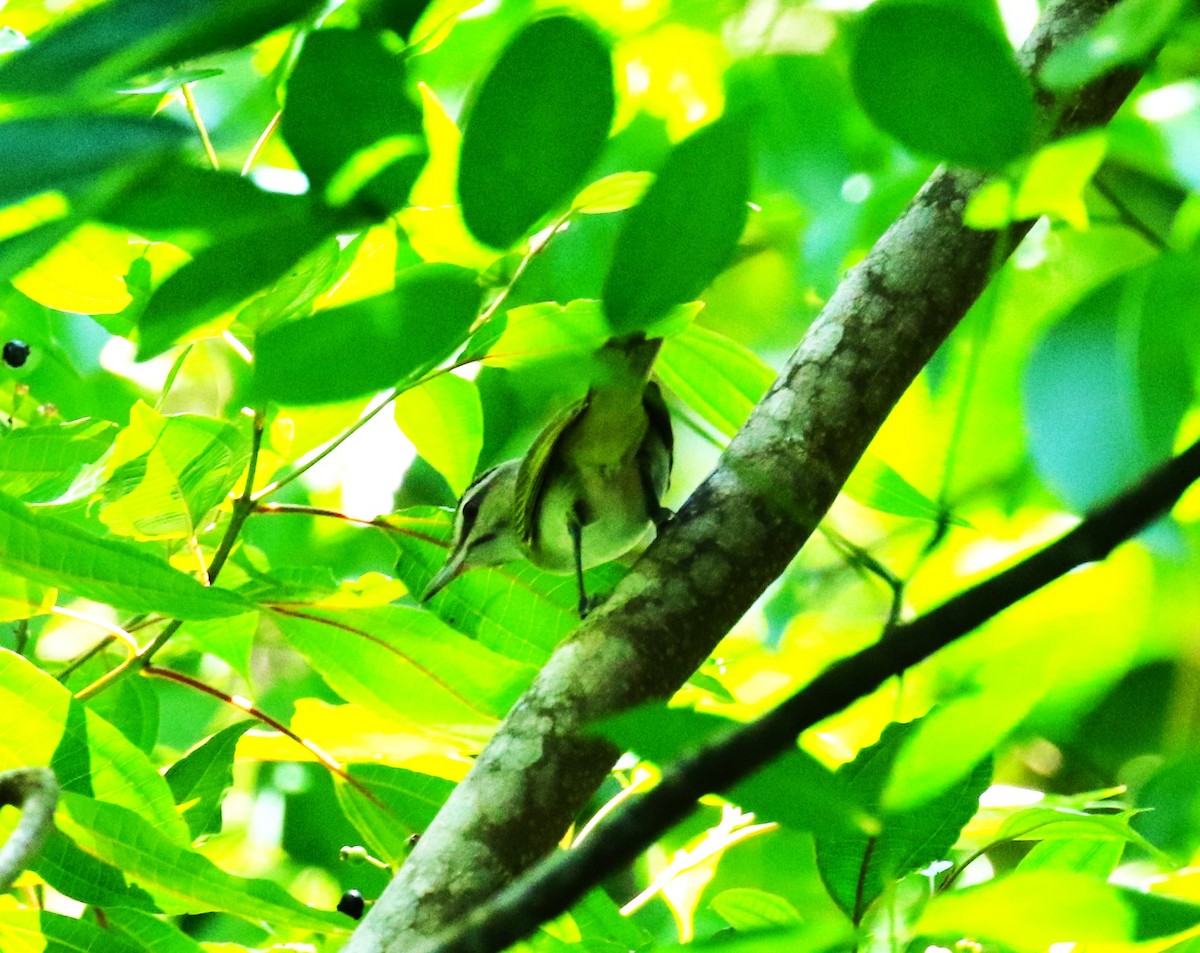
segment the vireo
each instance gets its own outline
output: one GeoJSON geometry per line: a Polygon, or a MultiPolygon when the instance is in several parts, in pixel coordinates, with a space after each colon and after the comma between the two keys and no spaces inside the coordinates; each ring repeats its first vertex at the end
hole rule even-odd
{"type": "Polygon", "coordinates": [[[649,380],[650,369],[662,341],[637,335],[609,341],[595,353],[599,370],[586,395],[562,411],[541,431],[525,456],[496,465],[479,476],[465,491],[456,510],[452,546],[447,560],[428,585],[422,601],[429,599],[464,571],[475,567],[496,565],[523,558],[550,572],[576,575],[581,617],[590,608],[582,570],[617,558],[638,543],[652,525],[657,529],[672,514],[659,503],[669,482],[673,459],[673,436],[669,414],[657,385],[649,380]]]}

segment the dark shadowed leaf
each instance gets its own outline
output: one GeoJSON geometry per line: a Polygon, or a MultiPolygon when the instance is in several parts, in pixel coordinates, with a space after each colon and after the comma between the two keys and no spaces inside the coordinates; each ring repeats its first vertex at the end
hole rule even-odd
{"type": "Polygon", "coordinates": [[[963,165],[990,169],[1001,167],[1031,149],[1034,117],[1032,92],[1004,35],[971,11],[927,0],[896,0],[871,6],[862,16],[852,54],[851,75],[856,96],[873,121],[913,151],[963,165]]]}
{"type": "Polygon", "coordinates": [[[690,136],[672,150],[657,178],[639,204],[629,212],[618,238],[603,290],[603,305],[614,335],[634,331],[662,316],[673,306],[695,299],[729,262],[747,219],[750,178],[749,124],[744,116],[730,115],[720,119],[690,136]]]}
{"type": "Polygon", "coordinates": [[[124,79],[218,51],[237,48],[301,17],[318,5],[314,0],[240,0],[236,4],[215,0],[110,0],[81,12],[9,59],[0,70],[0,93],[57,93],[72,87],[94,88],[113,85],[124,79]]]}
{"type": "Polygon", "coordinates": [[[111,168],[127,167],[164,155],[180,146],[191,134],[186,128],[169,120],[115,115],[81,115],[77,114],[13,120],[0,124],[0,154],[5,158],[0,173],[0,207],[45,190],[73,187],[111,168]]]}
{"type": "Polygon", "coordinates": [[[613,117],[614,103],[612,67],[608,49],[592,29],[571,17],[555,16],[530,23],[507,47],[475,95],[464,129],[457,186],[466,225],[479,240],[498,248],[506,248],[524,235],[544,216],[572,196],[604,146],[613,117]]]}
{"type": "Polygon", "coordinates": [[[323,30],[308,37],[288,83],[287,96],[280,129],[288,145],[310,181],[313,192],[331,205],[344,206],[353,200],[356,207],[381,217],[403,206],[428,156],[419,108],[408,98],[403,57],[389,46],[383,33],[365,30],[323,30]]]}
{"type": "Polygon", "coordinates": [[[379,390],[426,372],[450,355],[466,338],[482,297],[472,272],[450,265],[419,265],[397,276],[395,291],[273,327],[258,337],[255,388],[262,397],[283,402],[311,404],[341,400],[379,390]]]}
{"type": "Polygon", "coordinates": [[[224,313],[281,277],[325,237],[325,230],[312,223],[280,230],[276,224],[214,244],[199,252],[193,260],[169,276],[154,293],[138,320],[140,339],[137,359],[146,360],[160,354],[187,333],[224,313]]]}

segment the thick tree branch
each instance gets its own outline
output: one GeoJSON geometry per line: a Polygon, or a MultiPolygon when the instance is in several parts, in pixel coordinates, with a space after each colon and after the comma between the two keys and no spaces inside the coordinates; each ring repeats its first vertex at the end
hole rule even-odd
{"type": "Polygon", "coordinates": [[[58,801],[59,787],[54,774],[48,767],[10,769],[0,773],[0,806],[12,805],[21,809],[22,815],[18,825],[0,850],[0,893],[6,892],[20,874],[39,853],[53,826],[53,817],[58,801]]]}
{"type": "Polygon", "coordinates": [[[589,890],[636,859],[664,833],[690,813],[701,796],[726,790],[795,746],[798,736],[978,627],[1012,605],[1082,565],[1103,559],[1119,544],[1128,540],[1171,509],[1186,489],[1200,477],[1200,445],[1200,441],[1091,514],[1065,535],[1005,570],[963,592],[920,617],[892,628],[884,639],[864,651],[836,663],[765,716],[737,728],[669,768],[656,788],[631,800],[598,827],[577,847],[548,858],[438,941],[421,948],[417,953],[498,953],[568,909],[589,890]]]}
{"type": "MultiPolygon", "coordinates": [[[[981,292],[992,272],[1028,229],[1017,225],[1006,234],[972,231],[961,223],[965,201],[983,180],[979,174],[944,170],[934,174],[902,215],[840,286],[715,470],[628,574],[611,598],[559,648],[515,707],[345,948],[345,953],[405,953],[453,924],[553,849],[560,836],[605,776],[617,752],[606,742],[582,734],[581,725],[650,699],[670,697],[797,553],[832,503],[855,463],[896,402],[981,292]]],[[[1108,120],[1132,87],[1137,74],[1122,71],[1063,102],[1038,94],[1046,135],[1061,135],[1108,120]]],[[[1020,56],[1031,75],[1053,48],[1086,32],[1117,0],[1059,0],[1051,5],[1020,56]]]]}

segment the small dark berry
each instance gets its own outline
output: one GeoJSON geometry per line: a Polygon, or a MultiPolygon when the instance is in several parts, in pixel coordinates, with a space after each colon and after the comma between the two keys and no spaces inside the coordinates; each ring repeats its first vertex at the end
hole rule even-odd
{"type": "Polygon", "coordinates": [[[14,339],[7,342],[3,345],[3,359],[5,363],[14,368],[23,366],[30,354],[31,349],[29,345],[22,341],[14,339]]]}
{"type": "Polygon", "coordinates": [[[351,889],[344,893],[338,903],[337,908],[338,911],[356,920],[361,919],[365,908],[365,903],[361,893],[355,889],[351,889]]]}

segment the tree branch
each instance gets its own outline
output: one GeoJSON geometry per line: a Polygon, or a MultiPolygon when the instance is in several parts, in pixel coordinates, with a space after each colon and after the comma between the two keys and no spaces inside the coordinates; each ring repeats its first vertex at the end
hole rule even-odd
{"type": "Polygon", "coordinates": [[[57,805],[59,788],[55,775],[48,767],[10,769],[0,773],[0,806],[11,805],[21,809],[22,815],[16,828],[0,850],[0,893],[6,892],[20,874],[39,853],[53,826],[53,816],[57,805]]]}
{"type": "Polygon", "coordinates": [[[917,619],[893,627],[876,645],[835,663],[765,716],[737,728],[666,770],[658,786],[628,801],[577,847],[551,856],[439,940],[420,948],[418,953],[498,953],[568,909],[589,890],[636,859],[664,833],[691,813],[699,797],[728,789],[795,746],[798,736],[957,640],[1017,602],[1086,563],[1098,561],[1170,510],[1186,489],[1200,477],[1200,445],[1199,441],[1092,514],[1063,536],[1005,570],[963,592],[917,619]]]}
{"type": "MultiPolygon", "coordinates": [[[[1028,222],[1004,233],[972,231],[961,222],[966,199],[985,180],[978,173],[939,170],[866,257],[844,280],[718,465],[619,585],[613,596],[561,645],[500,727],[345,948],[345,953],[402,953],[439,934],[554,849],[555,843],[605,776],[617,753],[608,742],[582,734],[582,726],[595,719],[674,692],[799,551],[828,509],[864,449],[905,390],[983,290],[991,273],[1029,229],[1028,222]]],[[[1043,128],[1059,136],[1108,120],[1132,87],[1138,74],[1127,70],[1111,75],[1066,101],[1038,91],[1043,128]]],[[[1052,49],[1086,32],[1117,0],[1058,0],[1049,7],[1020,56],[1031,75],[1052,49]]]]}

